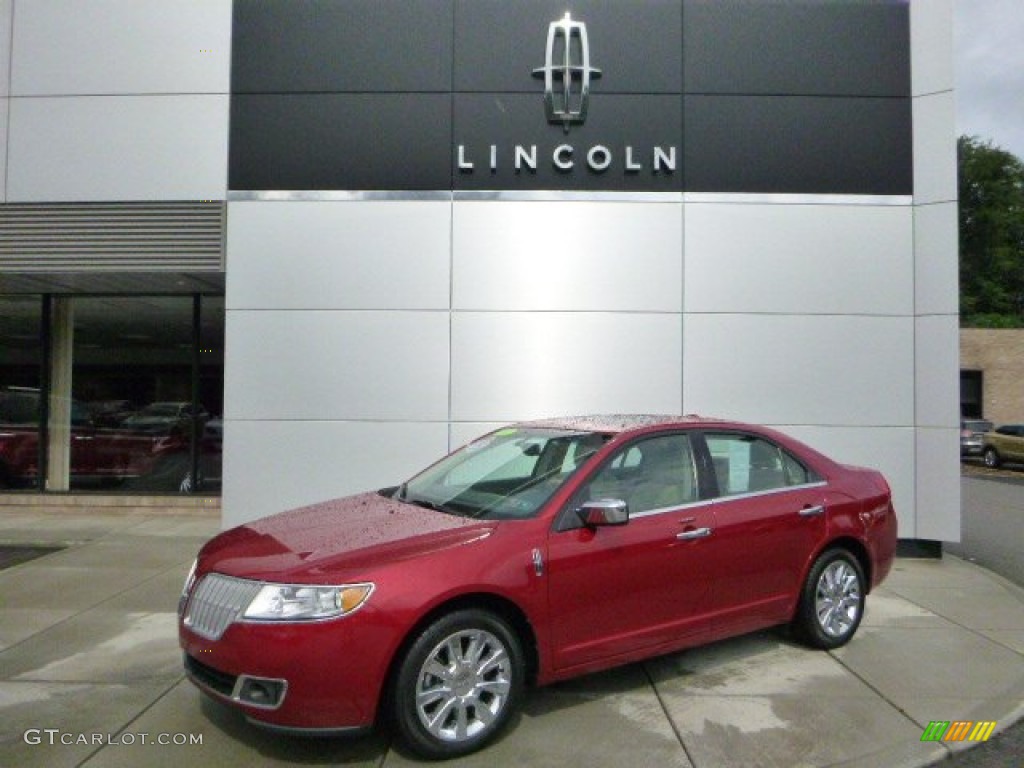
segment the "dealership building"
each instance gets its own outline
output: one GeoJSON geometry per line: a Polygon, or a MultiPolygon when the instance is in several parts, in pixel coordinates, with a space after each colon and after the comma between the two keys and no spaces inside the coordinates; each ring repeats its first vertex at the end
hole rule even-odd
{"type": "Polygon", "coordinates": [[[16,499],[219,497],[225,527],[297,505],[398,482],[450,449],[509,420],[588,413],[698,413],[772,425],[845,462],[878,467],[891,480],[903,539],[959,540],[957,225],[951,1],[678,0],[2,0],[0,4],[0,410],[0,498],[16,499]]]}

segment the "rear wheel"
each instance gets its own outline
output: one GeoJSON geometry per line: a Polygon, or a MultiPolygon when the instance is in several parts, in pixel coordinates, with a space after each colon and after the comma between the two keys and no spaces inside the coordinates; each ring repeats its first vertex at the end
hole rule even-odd
{"type": "Polygon", "coordinates": [[[418,755],[429,758],[450,758],[476,751],[494,739],[519,707],[524,689],[524,658],[519,638],[503,619],[485,610],[466,609],[443,616],[425,630],[412,644],[401,661],[391,694],[391,703],[396,731],[403,744],[418,755]]]}
{"type": "Polygon", "coordinates": [[[858,627],[863,614],[865,595],[865,580],[862,567],[855,557],[846,549],[832,549],[823,553],[812,566],[802,590],[798,612],[794,623],[796,630],[803,640],[813,647],[831,649],[845,644],[852,638],[858,627]]]}

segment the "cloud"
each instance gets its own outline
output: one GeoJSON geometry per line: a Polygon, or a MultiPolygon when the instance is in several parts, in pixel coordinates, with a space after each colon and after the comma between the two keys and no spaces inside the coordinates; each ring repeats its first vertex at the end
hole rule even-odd
{"type": "Polygon", "coordinates": [[[954,4],[954,38],[957,117],[957,134],[976,135],[1014,153],[1019,157],[1024,157],[1024,35],[1024,8],[1019,0],[957,0],[954,4]]]}

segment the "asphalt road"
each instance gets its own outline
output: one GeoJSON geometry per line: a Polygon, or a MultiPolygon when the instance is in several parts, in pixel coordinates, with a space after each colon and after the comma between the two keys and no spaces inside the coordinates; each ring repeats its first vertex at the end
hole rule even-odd
{"type": "MultiPolygon", "coordinates": [[[[967,466],[962,481],[962,541],[958,544],[945,544],[945,550],[983,566],[1024,587],[1024,471],[1004,471],[990,473],[967,466]]],[[[1004,768],[1008,766],[1024,766],[1024,720],[1005,730],[999,729],[991,741],[972,748],[938,764],[955,768],[1004,768]]]]}
{"type": "Polygon", "coordinates": [[[1024,587],[1024,471],[1019,470],[985,474],[972,467],[962,478],[962,510],[961,543],[945,545],[945,550],[995,572],[1024,587]]]}

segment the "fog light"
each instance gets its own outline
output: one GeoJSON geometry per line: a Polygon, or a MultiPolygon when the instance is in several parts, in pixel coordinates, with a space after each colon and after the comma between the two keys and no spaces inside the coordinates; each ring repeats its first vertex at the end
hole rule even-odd
{"type": "Polygon", "coordinates": [[[242,676],[239,680],[234,698],[243,703],[253,706],[266,709],[275,709],[280,706],[286,692],[287,684],[286,680],[259,678],[242,676]]]}

